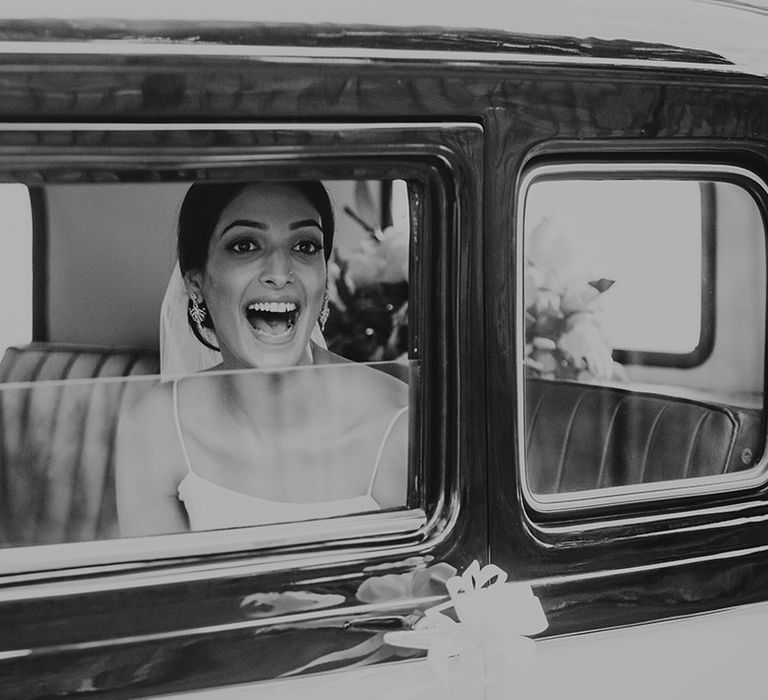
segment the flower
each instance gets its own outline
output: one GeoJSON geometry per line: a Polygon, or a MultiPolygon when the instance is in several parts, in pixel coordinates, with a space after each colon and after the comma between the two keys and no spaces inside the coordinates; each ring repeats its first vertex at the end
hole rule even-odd
{"type": "Polygon", "coordinates": [[[350,261],[343,260],[334,254],[329,265],[329,286],[330,316],[323,332],[329,349],[351,360],[361,362],[392,361],[407,357],[408,337],[408,281],[393,282],[389,280],[400,279],[403,271],[391,258],[388,263],[378,256],[385,244],[368,240],[357,252],[367,251],[370,257],[367,261],[362,257],[354,262],[357,279],[350,274],[350,261]]]}
{"type": "Polygon", "coordinates": [[[376,231],[370,236],[362,239],[350,252],[345,261],[348,275],[354,287],[364,287],[379,284],[397,284],[408,281],[409,234],[407,230],[393,226],[389,226],[380,231],[376,231]]]}
{"type": "Polygon", "coordinates": [[[556,343],[556,347],[570,365],[581,373],[585,372],[596,379],[610,379],[614,372],[610,346],[596,320],[589,313],[579,312],[567,318],[564,329],[556,343]]]}
{"type": "Polygon", "coordinates": [[[544,218],[532,231],[526,242],[527,255],[524,274],[525,326],[525,362],[527,376],[588,381],[603,381],[622,376],[621,368],[612,359],[613,347],[603,327],[601,303],[603,295],[615,282],[605,278],[590,280],[579,271],[583,266],[571,240],[556,231],[548,218],[544,218]]]}
{"type": "Polygon", "coordinates": [[[496,565],[487,565],[481,569],[478,562],[474,561],[461,576],[456,576],[446,582],[453,606],[460,621],[482,629],[503,628],[524,635],[535,634],[547,628],[547,622],[540,604],[529,585],[521,583],[506,583],[507,574],[496,565]]]}

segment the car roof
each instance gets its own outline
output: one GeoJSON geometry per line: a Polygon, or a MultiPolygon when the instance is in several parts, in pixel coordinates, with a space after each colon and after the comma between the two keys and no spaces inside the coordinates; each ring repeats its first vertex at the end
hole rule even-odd
{"type": "Polygon", "coordinates": [[[596,57],[641,59],[733,65],[760,75],[768,75],[768,61],[764,38],[768,35],[768,2],[725,0],[561,0],[474,0],[470,3],[449,3],[442,0],[391,0],[386,3],[351,3],[347,0],[262,0],[252,3],[230,0],[194,4],[177,0],[88,1],[4,0],[0,9],[0,42],[106,41],[120,43],[213,45],[343,47],[432,51],[436,50],[596,57]]]}

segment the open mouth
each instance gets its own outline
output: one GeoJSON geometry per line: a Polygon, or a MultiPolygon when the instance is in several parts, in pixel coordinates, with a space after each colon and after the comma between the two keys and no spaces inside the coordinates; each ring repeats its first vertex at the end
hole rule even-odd
{"type": "Polygon", "coordinates": [[[280,338],[291,333],[294,327],[299,314],[298,306],[293,302],[253,302],[246,307],[246,318],[253,329],[260,335],[272,338],[280,338]]]}

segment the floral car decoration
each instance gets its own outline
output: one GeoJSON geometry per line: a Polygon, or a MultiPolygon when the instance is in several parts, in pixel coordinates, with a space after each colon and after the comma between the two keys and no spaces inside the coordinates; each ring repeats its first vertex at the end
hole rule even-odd
{"type": "Polygon", "coordinates": [[[386,632],[383,639],[387,644],[409,648],[427,649],[430,666],[444,688],[458,690],[460,696],[468,692],[478,692],[490,685],[509,687],[513,680],[512,675],[531,666],[535,650],[534,642],[528,637],[546,630],[547,622],[542,607],[529,585],[519,582],[507,583],[507,574],[495,565],[480,566],[476,559],[462,574],[451,577],[445,584],[451,599],[428,609],[411,631],[386,632]],[[442,611],[452,608],[454,613],[451,617],[442,611]]]}
{"type": "MultiPolygon", "coordinates": [[[[449,564],[441,562],[403,574],[387,574],[366,579],[357,589],[354,599],[362,603],[391,603],[416,599],[448,599],[426,608],[415,608],[406,618],[406,630],[369,632],[362,641],[344,650],[323,654],[283,673],[288,676],[343,666],[366,666],[389,659],[422,656],[425,652],[433,674],[444,688],[463,695],[489,683],[508,683],[512,674],[522,672],[532,664],[535,647],[530,637],[547,629],[547,622],[541,604],[528,584],[518,582],[508,583],[506,573],[495,565],[480,566],[475,560],[461,575],[449,564]]],[[[289,613],[340,604],[339,597],[300,592],[279,595],[266,593],[249,596],[241,602],[248,616],[261,616],[265,605],[270,612],[289,613]]]]}

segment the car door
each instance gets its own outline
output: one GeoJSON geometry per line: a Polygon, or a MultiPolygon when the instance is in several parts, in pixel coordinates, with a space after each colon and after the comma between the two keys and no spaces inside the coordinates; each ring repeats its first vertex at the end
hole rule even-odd
{"type": "MultiPolygon", "coordinates": [[[[446,597],[444,581],[469,561],[487,561],[483,403],[472,387],[484,384],[480,347],[459,332],[468,327],[481,336],[479,253],[482,128],[461,121],[352,123],[303,120],[233,123],[215,105],[201,124],[182,113],[127,122],[101,110],[95,103],[60,109],[48,123],[6,122],[0,130],[0,170],[32,203],[33,341],[10,346],[3,361],[4,486],[0,674],[1,695],[22,698],[95,692],[136,697],[282,679],[289,694],[307,686],[291,678],[330,670],[343,675],[344,668],[405,661],[424,652],[393,649],[383,643],[384,632],[409,627],[409,620],[446,597]],[[319,178],[342,193],[369,183],[401,183],[407,204],[405,239],[411,270],[406,355],[396,367],[401,376],[407,375],[412,398],[408,506],[393,511],[221,531],[121,538],[115,528],[113,469],[109,446],[121,408],[163,378],[158,373],[153,334],[168,268],[173,212],[180,193],[192,182],[282,178],[319,178]]],[[[72,94],[112,90],[119,83],[146,87],[157,67],[146,57],[126,75],[120,68],[121,58],[64,53],[55,59],[71,66],[72,94]]],[[[55,65],[17,72],[22,82],[31,77],[47,99],[62,88],[62,75],[55,65]]],[[[171,71],[188,77],[202,70],[208,85],[210,64],[203,60],[171,71]]],[[[280,89],[287,99],[295,99],[305,79],[294,74],[280,89]]],[[[6,231],[6,246],[15,245],[16,229],[6,231]]],[[[325,69],[315,66],[317,85],[323,85],[325,69]]],[[[335,673],[324,682],[336,688],[335,673]]]]}
{"type": "Polygon", "coordinates": [[[765,415],[764,411],[766,203],[765,127],[754,118],[766,109],[764,80],[711,68],[646,70],[617,61],[614,65],[564,72],[517,84],[517,101],[540,114],[537,120],[520,119],[520,111],[503,107],[492,112],[485,134],[491,150],[504,155],[488,165],[486,281],[491,543],[491,560],[521,579],[530,579],[544,603],[550,625],[532,670],[521,683],[527,696],[647,697],[651,695],[710,697],[760,687],[758,649],[765,644],[765,415]]]}

